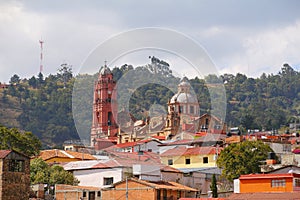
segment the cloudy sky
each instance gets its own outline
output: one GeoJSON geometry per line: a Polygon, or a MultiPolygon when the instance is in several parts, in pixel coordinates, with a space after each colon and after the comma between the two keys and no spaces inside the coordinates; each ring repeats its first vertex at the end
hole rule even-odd
{"type": "MultiPolygon", "coordinates": [[[[211,0],[187,1],[168,0],[146,1],[96,1],[62,0],[40,1],[36,0],[18,1],[2,1],[0,3],[0,82],[8,82],[12,74],[18,74],[22,79],[38,74],[40,65],[39,56],[40,51],[39,40],[44,40],[44,74],[55,74],[62,63],[67,63],[72,66],[75,73],[79,72],[82,64],[91,52],[106,40],[121,32],[144,27],[160,27],[174,30],[186,35],[203,47],[217,67],[219,73],[243,73],[252,77],[260,76],[263,72],[277,74],[283,63],[288,63],[295,69],[300,70],[300,1],[294,0],[281,0],[240,1],[236,0],[216,1],[211,0]]],[[[149,58],[139,58],[139,62],[144,59],[145,64],[149,62],[149,58]]],[[[138,64],[133,60],[127,60],[127,63],[138,64]]],[[[176,66],[176,62],[171,64],[176,66]]]]}

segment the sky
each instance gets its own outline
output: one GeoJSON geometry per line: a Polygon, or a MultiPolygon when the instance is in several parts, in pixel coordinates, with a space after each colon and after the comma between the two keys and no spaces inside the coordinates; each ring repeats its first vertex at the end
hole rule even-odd
{"type": "MultiPolygon", "coordinates": [[[[74,74],[81,72],[82,65],[90,54],[105,41],[123,32],[146,27],[155,27],[173,30],[182,33],[196,42],[206,51],[220,74],[229,73],[243,73],[250,77],[258,77],[264,72],[268,74],[277,74],[284,63],[289,63],[295,70],[300,70],[300,1],[294,0],[262,0],[258,1],[250,0],[233,0],[219,1],[215,0],[181,1],[177,0],[137,1],[128,0],[120,1],[115,0],[109,1],[58,0],[44,1],[33,0],[21,1],[2,1],[0,3],[0,82],[7,82],[15,73],[22,78],[29,78],[38,74],[40,63],[40,48],[39,39],[44,41],[43,55],[43,71],[45,75],[56,74],[61,64],[66,63],[72,66],[74,74]]],[[[123,58],[118,63],[124,62],[135,65],[149,63],[149,58],[140,54],[123,58]]],[[[175,67],[178,74],[186,73],[183,67],[177,67],[186,63],[171,58],[171,68],[175,67]]],[[[153,51],[162,59],[164,55],[153,51]]],[[[100,67],[104,63],[98,63],[100,67]]]]}

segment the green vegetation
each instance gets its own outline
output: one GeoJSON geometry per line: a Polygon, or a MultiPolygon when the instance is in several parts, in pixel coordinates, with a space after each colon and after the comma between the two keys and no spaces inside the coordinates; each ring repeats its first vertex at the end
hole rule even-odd
{"type": "Polygon", "coordinates": [[[37,155],[38,154],[41,147],[41,143],[37,137],[35,136],[30,132],[20,132],[18,129],[14,128],[9,129],[9,128],[0,125],[0,149],[4,150],[7,149],[11,149],[29,156],[37,155]]]}
{"type": "MultiPolygon", "coordinates": [[[[94,82],[97,78],[98,74],[91,75],[83,74],[73,77],[71,69],[68,65],[63,64],[56,75],[50,75],[46,77],[40,74],[29,79],[21,79],[17,74],[11,77],[10,84],[7,89],[0,89],[0,123],[8,127],[14,127],[31,132],[41,140],[45,148],[60,145],[66,140],[78,138],[77,129],[80,133],[80,137],[85,136],[88,140],[92,118],[92,106],[94,82]],[[72,98],[72,94],[79,98],[72,98]],[[74,111],[72,114],[72,102],[74,111]]],[[[211,112],[211,100],[219,102],[218,107],[227,106],[226,121],[229,127],[240,126],[245,130],[250,129],[271,130],[286,126],[290,123],[300,122],[300,74],[286,63],[278,74],[262,75],[258,78],[250,78],[242,74],[209,75],[201,79],[197,77],[189,80],[200,104],[200,114],[211,112]],[[222,102],[217,93],[210,94],[208,88],[215,87],[220,83],[224,83],[226,91],[227,102],[222,102]]],[[[167,102],[177,91],[177,85],[180,79],[172,75],[169,70],[154,74],[150,65],[135,68],[126,64],[120,67],[113,67],[114,79],[118,81],[118,89],[123,93],[118,95],[119,110],[128,109],[136,119],[146,119],[149,115],[148,111],[154,103],[166,107],[167,102]]]]}
{"type": "Polygon", "coordinates": [[[37,183],[47,184],[48,186],[57,184],[61,184],[78,185],[79,183],[78,179],[75,178],[72,173],[69,172],[64,170],[63,167],[56,165],[51,166],[51,167],[44,161],[40,158],[36,158],[32,160],[31,159],[30,168],[30,176],[31,184],[39,184],[37,183]]]}
{"type": "Polygon", "coordinates": [[[217,160],[217,166],[223,169],[222,174],[224,177],[230,181],[237,178],[241,175],[245,174],[258,173],[260,172],[260,165],[268,158],[268,153],[273,151],[269,146],[261,141],[243,141],[245,142],[231,144],[223,150],[221,152],[217,160]]]}
{"type": "Polygon", "coordinates": [[[218,196],[218,194],[217,183],[215,174],[214,173],[212,177],[212,181],[210,187],[210,188],[212,192],[212,196],[213,198],[217,198],[218,196]]]}

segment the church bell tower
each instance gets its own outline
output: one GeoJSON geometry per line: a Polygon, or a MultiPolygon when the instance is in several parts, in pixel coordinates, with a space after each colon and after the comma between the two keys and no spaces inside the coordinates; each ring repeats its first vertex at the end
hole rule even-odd
{"type": "Polygon", "coordinates": [[[118,126],[115,119],[117,119],[117,102],[116,97],[117,99],[116,86],[116,81],[113,80],[113,75],[110,69],[105,65],[101,69],[97,80],[94,86],[93,109],[93,115],[91,133],[91,146],[95,146],[98,139],[111,139],[116,137],[118,130],[118,126]]]}

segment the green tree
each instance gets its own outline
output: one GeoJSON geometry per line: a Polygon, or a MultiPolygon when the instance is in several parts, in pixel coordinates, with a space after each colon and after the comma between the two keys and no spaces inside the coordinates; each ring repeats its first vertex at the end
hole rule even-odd
{"type": "Polygon", "coordinates": [[[214,173],[212,177],[212,181],[210,187],[210,188],[212,192],[212,196],[213,198],[217,198],[218,196],[217,183],[215,174],[214,173]]]}
{"type": "Polygon", "coordinates": [[[9,129],[9,128],[0,125],[0,149],[12,149],[25,154],[26,155],[30,156],[37,155],[39,152],[40,147],[41,149],[41,143],[39,139],[30,132],[20,132],[18,129],[14,128],[9,129]]]}
{"type": "Polygon", "coordinates": [[[13,85],[18,84],[19,84],[21,79],[20,78],[17,74],[14,74],[11,78],[9,82],[9,83],[13,85]]]}
{"type": "Polygon", "coordinates": [[[274,152],[269,146],[265,144],[261,141],[245,141],[241,143],[235,143],[230,145],[222,150],[217,160],[217,166],[223,169],[222,174],[224,177],[230,181],[237,178],[243,174],[260,173],[260,167],[261,162],[267,159],[268,152],[274,152]]]}
{"type": "Polygon", "coordinates": [[[57,184],[61,184],[78,185],[79,183],[78,179],[73,176],[73,174],[65,170],[60,166],[54,165],[50,167],[47,163],[40,158],[36,158],[31,161],[30,166],[30,175],[31,183],[34,184],[40,183],[47,184],[48,186],[57,184]]]}

